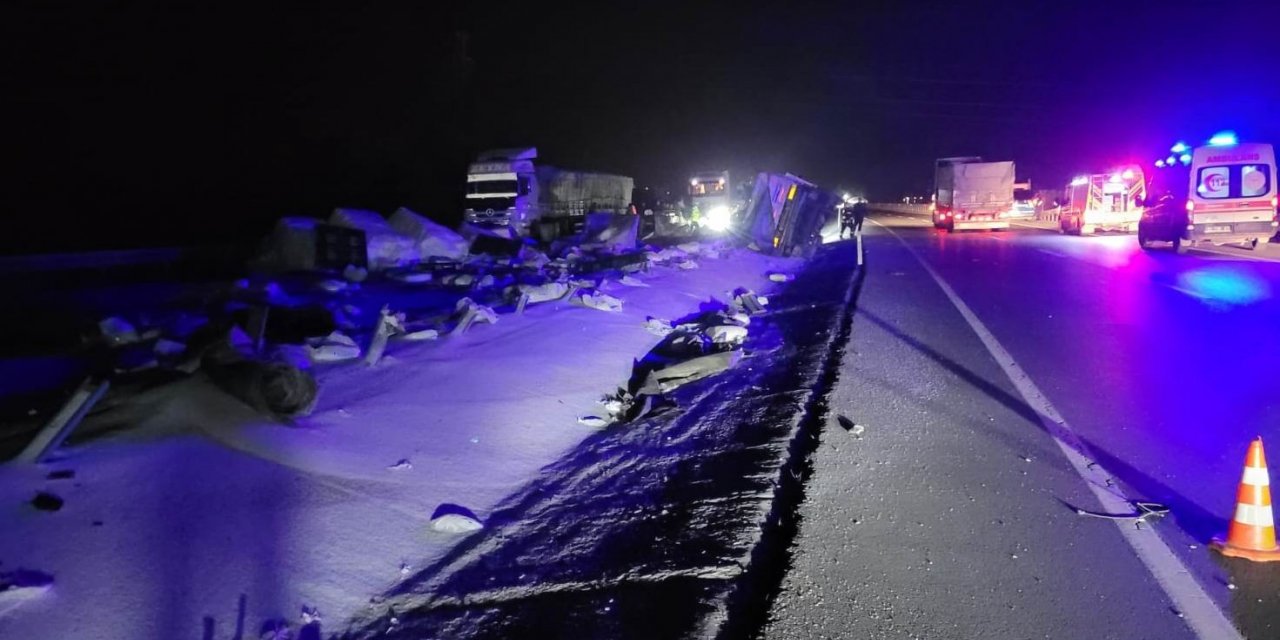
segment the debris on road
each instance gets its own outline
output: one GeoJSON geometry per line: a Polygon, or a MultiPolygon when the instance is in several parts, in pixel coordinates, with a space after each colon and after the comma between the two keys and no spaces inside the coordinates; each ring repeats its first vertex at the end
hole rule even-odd
{"type": "Polygon", "coordinates": [[[648,317],[644,325],[646,330],[650,333],[662,337],[669,335],[674,329],[670,322],[663,319],[648,317]]]}
{"type": "Polygon", "coordinates": [[[582,416],[576,421],[585,426],[598,429],[608,427],[611,423],[611,421],[597,416],[582,416]]]}
{"type": "Polygon", "coordinates": [[[704,332],[714,343],[722,345],[736,346],[742,344],[749,333],[745,327],[734,325],[719,325],[707,328],[704,332]]]}
{"type": "Polygon", "coordinates": [[[471,242],[460,234],[404,207],[400,207],[389,218],[389,226],[398,233],[410,239],[419,258],[423,260],[433,257],[443,257],[461,260],[467,256],[471,247],[471,242]]]}
{"type": "Polygon", "coordinates": [[[1138,501],[1132,503],[1137,512],[1130,514],[1109,514],[1089,511],[1081,508],[1074,509],[1078,515],[1111,520],[1133,521],[1135,526],[1141,529],[1141,524],[1145,523],[1149,524],[1153,521],[1168,515],[1170,511],[1169,507],[1159,503],[1138,501]]]}
{"type": "Polygon", "coordinates": [[[308,345],[308,349],[312,362],[332,362],[357,359],[361,354],[361,350],[353,339],[338,331],[334,331],[324,338],[312,340],[308,345]]]}
{"type": "Polygon", "coordinates": [[[865,425],[858,424],[849,418],[843,415],[837,415],[837,423],[844,429],[856,437],[861,437],[865,431],[865,425]]]}
{"type": "Polygon", "coordinates": [[[438,506],[431,519],[431,530],[446,533],[467,533],[482,529],[483,525],[473,512],[458,505],[445,503],[438,506]]]}
{"type": "Polygon", "coordinates": [[[638,395],[655,395],[669,392],[682,385],[717,374],[737,365],[741,360],[742,352],[735,350],[716,353],[691,359],[665,368],[650,372],[638,395]]]}
{"type": "Polygon", "coordinates": [[[603,311],[614,312],[620,312],[622,309],[622,300],[608,294],[598,291],[584,292],[573,297],[571,301],[575,304],[603,311]]]}
{"type": "Polygon", "coordinates": [[[35,497],[29,502],[36,510],[55,512],[61,509],[64,504],[64,500],[55,494],[41,491],[37,493],[35,497]]]}
{"type": "Polygon", "coordinates": [[[379,271],[395,267],[406,266],[418,262],[421,258],[413,239],[400,233],[378,213],[359,209],[337,208],[329,218],[329,224],[336,226],[363,231],[365,235],[369,269],[373,271],[379,271]]]}
{"type": "Polygon", "coordinates": [[[389,470],[398,471],[404,471],[411,470],[413,466],[410,460],[406,458],[398,461],[394,464],[387,467],[389,470]]]}
{"type": "Polygon", "coordinates": [[[794,280],[794,275],[778,272],[770,272],[767,277],[772,281],[779,283],[787,283],[794,280]]]}

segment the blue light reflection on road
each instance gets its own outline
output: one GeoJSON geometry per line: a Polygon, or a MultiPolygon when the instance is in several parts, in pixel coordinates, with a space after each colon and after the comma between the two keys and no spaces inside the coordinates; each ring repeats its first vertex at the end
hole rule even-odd
{"type": "Polygon", "coordinates": [[[1178,275],[1177,280],[1179,289],[1210,304],[1230,306],[1240,306],[1249,305],[1271,297],[1271,289],[1269,283],[1247,269],[1233,265],[1212,265],[1186,271],[1178,275]]]}

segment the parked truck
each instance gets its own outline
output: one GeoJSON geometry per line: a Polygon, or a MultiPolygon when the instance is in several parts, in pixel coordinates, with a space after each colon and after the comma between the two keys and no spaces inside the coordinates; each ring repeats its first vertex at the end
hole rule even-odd
{"type": "Polygon", "coordinates": [[[733,215],[736,208],[733,199],[733,191],[728,171],[705,171],[694,174],[690,179],[689,194],[691,203],[690,211],[697,211],[698,224],[716,231],[723,231],[731,225],[733,215]]]}
{"type": "Polygon", "coordinates": [[[1007,229],[1009,225],[1008,217],[1014,206],[1015,167],[1013,161],[995,162],[976,162],[960,161],[944,163],[940,160],[935,169],[934,219],[936,224],[951,231],[975,229],[1007,229]]]}
{"type": "Polygon", "coordinates": [[[529,236],[546,241],[582,233],[588,214],[635,215],[631,208],[634,180],[630,177],[594,172],[564,170],[538,163],[536,147],[516,149],[498,149],[481,153],[468,169],[464,222],[481,231],[506,235],[529,236]]]}

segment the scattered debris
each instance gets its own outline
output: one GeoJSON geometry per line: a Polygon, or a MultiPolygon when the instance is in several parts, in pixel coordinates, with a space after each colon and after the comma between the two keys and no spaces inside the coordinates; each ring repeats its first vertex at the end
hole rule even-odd
{"type": "Polygon", "coordinates": [[[684,270],[694,270],[699,268],[701,266],[695,261],[690,259],[688,260],[682,261],[677,264],[677,268],[684,270]]]}
{"type": "Polygon", "coordinates": [[[97,325],[102,336],[109,344],[118,345],[131,344],[141,340],[138,330],[130,323],[122,318],[112,316],[101,320],[97,325]]]}
{"type": "Polygon", "coordinates": [[[277,620],[269,620],[265,622],[260,629],[259,640],[292,640],[292,634],[287,621],[281,619],[277,620]]]}
{"type": "Polygon", "coordinates": [[[779,283],[785,283],[793,281],[796,277],[794,275],[780,272],[770,272],[767,277],[772,281],[779,283]]]}
{"type": "Polygon", "coordinates": [[[64,500],[60,497],[52,493],[42,491],[37,493],[30,503],[36,509],[43,511],[55,512],[61,509],[64,504],[64,500]]]}
{"type": "Polygon", "coordinates": [[[528,304],[548,302],[563,299],[570,291],[570,285],[564,282],[552,281],[540,285],[524,284],[517,285],[516,289],[520,294],[529,295],[528,304]]]}
{"type": "Polygon", "coordinates": [[[380,361],[391,336],[404,331],[403,317],[392,313],[388,307],[384,306],[380,312],[379,320],[364,361],[367,366],[374,366],[380,361]]]}
{"type": "Polygon", "coordinates": [[[1136,501],[1132,503],[1136,510],[1134,514],[1108,514],[1088,511],[1081,508],[1075,508],[1077,515],[1113,520],[1133,521],[1136,528],[1141,528],[1141,524],[1145,523],[1149,524],[1154,521],[1164,517],[1170,513],[1169,507],[1160,503],[1136,501]]]}
{"type": "Polygon", "coordinates": [[[319,339],[308,345],[308,350],[312,362],[330,362],[357,359],[361,356],[361,350],[353,339],[338,331],[334,331],[324,338],[319,339]]]}
{"type": "Polygon", "coordinates": [[[458,505],[445,503],[438,506],[431,518],[431,530],[446,533],[466,533],[482,529],[483,525],[473,512],[458,505]]]}
{"type": "Polygon", "coordinates": [[[650,285],[640,280],[629,275],[623,275],[618,282],[629,287],[641,287],[648,288],[650,285]]]}
{"type": "Polygon", "coordinates": [[[180,342],[162,338],[157,341],[154,346],[154,351],[156,355],[167,358],[173,358],[180,357],[186,350],[186,345],[180,342]]]}
{"type": "Polygon", "coordinates": [[[428,271],[421,271],[412,270],[408,271],[397,271],[388,273],[388,278],[407,284],[425,284],[433,281],[434,275],[428,271]]]}
{"type": "Polygon", "coordinates": [[[598,429],[607,427],[612,423],[608,420],[597,416],[583,416],[576,419],[579,423],[585,426],[598,429]]]}
{"type": "Polygon", "coordinates": [[[704,332],[715,344],[735,346],[743,343],[748,335],[748,331],[745,327],[734,325],[721,325],[707,328],[704,332]]]}
{"type": "Polygon", "coordinates": [[[439,331],[436,329],[422,329],[414,331],[409,331],[399,336],[400,339],[412,341],[421,341],[438,339],[439,335],[439,331]]]}
{"type": "Polygon", "coordinates": [[[301,621],[303,625],[307,625],[322,622],[323,620],[318,608],[303,605],[301,608],[301,621]]]}
{"type": "Polygon", "coordinates": [[[575,304],[603,311],[618,312],[622,311],[622,300],[599,291],[593,292],[586,292],[572,298],[571,301],[575,304]]]}
{"type": "Polygon", "coordinates": [[[419,257],[424,260],[431,257],[443,257],[455,259],[465,258],[470,250],[471,242],[460,234],[404,207],[400,207],[389,217],[389,224],[392,229],[411,240],[419,257]]]}
{"type": "Polygon", "coordinates": [[[389,470],[398,471],[403,471],[412,470],[413,466],[410,460],[406,458],[398,461],[394,464],[387,467],[389,470]]]}
{"type": "Polygon", "coordinates": [[[378,271],[400,266],[405,266],[418,262],[421,257],[413,239],[397,231],[389,222],[376,212],[358,209],[336,208],[329,219],[329,224],[341,227],[363,231],[366,239],[367,263],[370,269],[378,271]]]}
{"type": "Polygon", "coordinates": [[[684,384],[705,378],[729,369],[741,361],[741,351],[733,350],[693,358],[649,373],[637,395],[654,395],[668,392],[684,384]]]}
{"type": "Polygon", "coordinates": [[[847,417],[843,415],[837,415],[837,423],[848,432],[854,436],[860,438],[865,432],[865,425],[858,424],[847,417]]]}
{"type": "Polygon", "coordinates": [[[332,279],[326,279],[316,283],[317,288],[330,293],[337,293],[345,290],[350,287],[349,283],[340,280],[332,279]]]}
{"type": "Polygon", "coordinates": [[[354,265],[347,265],[343,270],[343,276],[348,282],[357,283],[364,282],[368,277],[368,269],[354,265]]]}

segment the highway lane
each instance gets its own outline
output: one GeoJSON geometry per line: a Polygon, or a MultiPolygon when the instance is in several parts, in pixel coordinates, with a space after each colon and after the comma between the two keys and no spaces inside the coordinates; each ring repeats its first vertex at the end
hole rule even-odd
{"type": "MultiPolygon", "coordinates": [[[[917,440],[926,445],[918,460],[935,468],[961,454],[943,444],[935,453],[927,445],[945,439],[941,424],[970,424],[984,415],[1004,429],[1026,410],[1006,371],[993,371],[991,355],[974,346],[974,332],[918,264],[922,260],[946,282],[1083,442],[1105,481],[1130,498],[1167,504],[1173,516],[1153,525],[1170,554],[1172,570],[1188,569],[1196,585],[1250,637],[1279,637],[1280,567],[1222,560],[1206,548],[1209,538],[1227,529],[1248,441],[1259,435],[1273,445],[1272,460],[1280,460],[1280,264],[1209,254],[1176,255],[1168,251],[1141,251],[1132,236],[1067,237],[1032,229],[951,234],[928,228],[927,218],[881,214],[868,227],[868,298],[860,302],[851,352],[884,349],[880,344],[858,344],[859,332],[916,344],[933,362],[889,388],[840,391],[850,412],[877,412],[870,404],[883,403],[923,414],[904,421],[918,425],[917,440]],[[877,293],[875,279],[892,282],[877,293]]],[[[1177,609],[1142,564],[1118,561],[1115,554],[1135,557],[1110,525],[1091,519],[1061,520],[1073,505],[1097,510],[1097,502],[1081,492],[1085,480],[1061,475],[1067,460],[1045,444],[1034,420],[1022,420],[1015,431],[978,433],[969,455],[1002,456],[991,463],[1005,466],[1011,445],[1057,471],[1036,480],[990,478],[989,491],[1019,514],[1023,537],[1043,538],[1080,565],[1057,566],[1057,559],[1040,564],[1069,584],[1088,581],[1096,558],[1109,557],[1119,573],[1111,577],[1150,619],[1154,600],[1177,609]],[[1046,531],[1032,518],[1037,512],[1054,526],[1046,531]],[[1057,497],[1055,501],[1024,498],[1026,492],[1057,497]]],[[[799,638],[794,622],[811,619],[798,592],[822,593],[832,576],[812,549],[853,534],[846,524],[824,522],[854,497],[831,488],[867,472],[842,463],[825,447],[819,450],[807,527],[802,523],[795,570],[781,594],[770,635],[799,638]]],[[[1106,629],[1120,632],[1126,624],[1104,607],[1087,617],[1030,616],[1026,630],[1054,637],[1107,619],[1106,629]]],[[[884,354],[844,365],[850,376],[892,378],[909,365],[912,354],[884,354]]],[[[947,464],[948,473],[931,479],[936,491],[972,488],[981,466],[947,464]]],[[[956,544],[974,546],[991,528],[962,515],[955,520],[956,544]]],[[[991,557],[972,567],[974,585],[1010,580],[991,557]]],[[[846,575],[827,597],[857,597],[850,584],[877,583],[863,575],[846,575]]],[[[946,609],[915,602],[911,620],[922,621],[946,609]]],[[[1066,612],[1096,611],[1089,599],[1065,602],[1066,612]]],[[[1158,626],[1126,629],[1127,637],[1153,637],[1158,626]]],[[[894,572],[868,564],[861,573],[889,576],[894,572]]],[[[892,636],[881,627],[862,631],[892,636]]]]}

